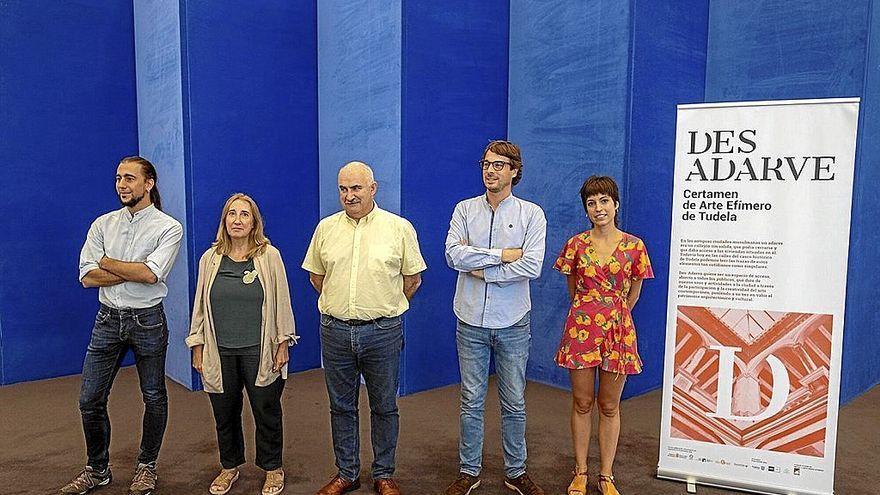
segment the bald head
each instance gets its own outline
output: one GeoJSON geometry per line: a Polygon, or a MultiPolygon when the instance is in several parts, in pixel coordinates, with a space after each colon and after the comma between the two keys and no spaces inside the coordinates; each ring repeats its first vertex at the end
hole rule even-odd
{"type": "Polygon", "coordinates": [[[341,168],[338,175],[338,184],[340,195],[340,201],[347,215],[357,221],[371,212],[374,205],[374,199],[377,188],[372,169],[365,163],[358,161],[351,161],[341,168]]]}
{"type": "Polygon", "coordinates": [[[352,161],[342,167],[339,172],[339,180],[341,181],[344,176],[348,181],[353,179],[361,182],[366,185],[369,185],[375,182],[372,169],[365,163],[358,161],[352,161]]]}

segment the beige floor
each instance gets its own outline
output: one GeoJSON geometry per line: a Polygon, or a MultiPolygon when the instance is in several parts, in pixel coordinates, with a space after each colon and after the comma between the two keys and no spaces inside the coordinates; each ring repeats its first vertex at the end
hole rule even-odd
{"type": "MultiPolygon", "coordinates": [[[[84,445],[77,408],[79,376],[0,387],[0,495],[53,494],[84,464],[84,445]]],[[[439,494],[457,473],[458,393],[457,385],[404,397],[400,400],[401,422],[397,477],[404,495],[439,494]]],[[[327,398],[320,369],[292,376],[284,393],[286,494],[311,494],[335,472],[331,447],[327,398]]],[[[159,465],[160,483],[155,495],[207,494],[207,486],[219,468],[210,404],[203,393],[191,392],[169,381],[170,417],[159,465]]],[[[564,494],[571,468],[568,428],[569,395],[566,391],[530,382],[527,393],[529,473],[550,494],[564,494]]],[[[840,416],[835,493],[849,495],[880,494],[880,386],[875,388],[842,409],[840,416]]],[[[615,472],[622,494],[685,494],[684,484],[655,479],[659,439],[660,395],[657,391],[623,402],[623,428],[615,472]]],[[[110,400],[113,435],[110,461],[116,481],[93,492],[100,495],[125,494],[136,458],[142,410],[134,369],[121,370],[110,400]]],[[[503,485],[497,396],[493,392],[488,400],[483,483],[474,495],[509,494],[503,485]]],[[[259,494],[263,473],[248,464],[230,494],[259,494]]],[[[368,480],[371,458],[365,397],[362,393],[362,479],[368,480]]],[[[700,486],[699,495],[731,494],[737,492],[700,486]]],[[[252,428],[246,434],[250,460],[252,455],[252,428]]],[[[372,492],[367,483],[354,494],[372,492]]],[[[590,458],[591,469],[596,470],[597,459],[590,458]]]]}

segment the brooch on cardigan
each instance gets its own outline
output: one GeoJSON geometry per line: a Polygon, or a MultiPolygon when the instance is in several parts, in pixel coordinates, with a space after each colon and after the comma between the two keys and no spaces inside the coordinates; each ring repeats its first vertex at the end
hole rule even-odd
{"type": "Polygon", "coordinates": [[[258,274],[255,268],[254,270],[250,271],[245,271],[242,280],[244,284],[249,284],[253,283],[256,279],[258,274]]]}

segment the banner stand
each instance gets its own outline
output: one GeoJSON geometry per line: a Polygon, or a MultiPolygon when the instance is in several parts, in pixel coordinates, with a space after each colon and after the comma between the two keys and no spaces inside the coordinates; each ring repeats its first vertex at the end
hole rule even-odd
{"type": "Polygon", "coordinates": [[[687,493],[698,493],[697,485],[703,485],[726,489],[746,491],[753,493],[764,495],[825,495],[825,492],[806,490],[799,490],[795,492],[784,486],[769,486],[765,483],[751,483],[741,480],[709,477],[704,475],[697,476],[692,473],[663,469],[658,467],[657,474],[657,478],[673,481],[683,482],[687,484],[687,493]]]}
{"type": "Polygon", "coordinates": [[[822,99],[679,105],[677,115],[666,338],[658,477],[686,482],[690,493],[700,484],[772,495],[831,495],[833,491],[850,224],[859,98],[822,99]]]}

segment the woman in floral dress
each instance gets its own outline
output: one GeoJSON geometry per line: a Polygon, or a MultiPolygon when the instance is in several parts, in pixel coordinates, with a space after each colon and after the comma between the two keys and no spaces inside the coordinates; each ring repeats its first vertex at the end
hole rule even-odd
{"type": "Polygon", "coordinates": [[[627,375],[640,373],[642,364],[637,351],[636,334],[631,312],[639,297],[643,279],[654,277],[644,243],[640,239],[617,228],[619,201],[618,187],[611,177],[591,176],[584,183],[580,191],[582,202],[593,228],[569,238],[553,267],[566,276],[571,303],[556,361],[559,366],[569,369],[573,398],[571,427],[575,456],[574,478],[568,488],[568,495],[587,495],[587,460],[591,429],[591,412],[596,398],[595,381],[598,374],[598,391],[600,463],[598,487],[602,495],[619,495],[614,483],[612,469],[620,428],[619,403],[627,375]]]}

